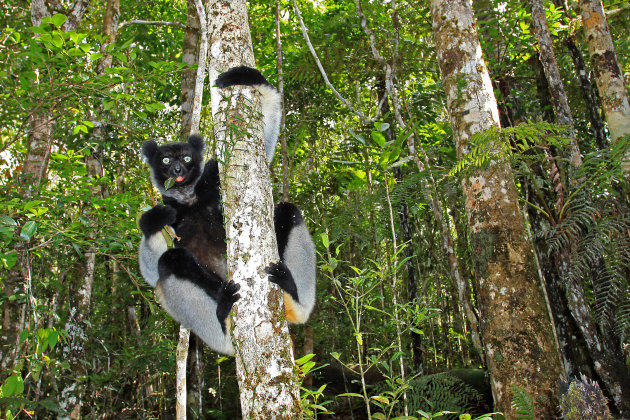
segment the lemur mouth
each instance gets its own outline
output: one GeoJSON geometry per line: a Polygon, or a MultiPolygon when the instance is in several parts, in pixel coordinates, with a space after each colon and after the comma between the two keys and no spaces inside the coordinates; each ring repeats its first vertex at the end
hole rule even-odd
{"type": "Polygon", "coordinates": [[[178,183],[179,183],[183,182],[185,178],[183,176],[179,176],[174,180],[178,183]]]}

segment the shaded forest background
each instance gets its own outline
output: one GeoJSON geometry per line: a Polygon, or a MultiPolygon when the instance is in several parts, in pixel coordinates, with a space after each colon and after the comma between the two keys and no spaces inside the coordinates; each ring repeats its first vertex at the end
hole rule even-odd
{"type": "MultiPolygon", "coordinates": [[[[330,83],[355,111],[343,104],[326,84],[304,38],[292,1],[249,1],[250,24],[257,66],[276,87],[283,82],[285,126],[271,169],[276,200],[288,199],[301,207],[318,249],[318,305],[306,326],[292,326],[296,358],[313,352],[302,387],[306,412],[325,418],[391,418],[405,414],[428,418],[443,410],[480,415],[493,411],[479,303],[479,257],[492,254],[491,245],[471,235],[461,180],[495,162],[497,152],[511,164],[530,243],[534,246],[547,309],[554,322],[563,382],[586,375],[582,385],[602,388],[614,416],[628,416],[610,385],[618,382],[630,396],[630,216],[627,178],[621,164],[629,138],[610,139],[577,4],[545,3],[545,14],[573,122],[572,130],[559,117],[540,55],[529,1],[474,1],[478,33],[497,99],[503,131],[490,130],[472,138],[466,157],[458,159],[437,57],[429,3],[418,1],[379,2],[327,1],[298,3],[305,26],[330,83]],[[570,304],[579,289],[586,317],[570,304]],[[570,160],[577,144],[583,162],[577,169],[570,160]],[[282,36],[280,67],[276,34],[277,16],[282,36]],[[393,88],[400,104],[384,100],[393,88]],[[591,338],[602,344],[598,354],[589,343],[591,338]],[[386,61],[394,76],[384,71],[386,61]]],[[[178,327],[159,306],[137,267],[138,214],[159,200],[140,155],[140,145],[146,140],[179,141],[182,131],[182,79],[194,68],[185,63],[186,33],[193,7],[180,0],[144,2],[121,0],[116,20],[106,13],[112,1],[83,2],[86,9],[74,14],[81,2],[5,0],[0,7],[0,268],[2,323],[0,342],[0,418],[175,418],[175,354],[178,327]],[[35,5],[49,6],[35,23],[35,5]]],[[[219,357],[193,338],[188,357],[189,418],[237,418],[239,405],[233,358],[219,357]]],[[[622,0],[605,0],[603,4],[624,80],[630,79],[630,7],[622,0]]],[[[510,392],[516,411],[526,419],[540,402],[517,386],[510,392]]],[[[200,131],[211,139],[211,117],[206,94],[200,131]]],[[[493,298],[501,303],[502,290],[494,290],[493,298]]]]}

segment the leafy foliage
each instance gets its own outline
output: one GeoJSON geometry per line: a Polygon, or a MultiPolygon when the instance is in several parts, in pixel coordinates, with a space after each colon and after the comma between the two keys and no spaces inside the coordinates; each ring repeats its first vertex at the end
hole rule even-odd
{"type": "MultiPolygon", "coordinates": [[[[437,374],[421,376],[410,381],[409,385],[412,391],[408,393],[409,407],[411,413],[420,410],[435,412],[442,411],[448,411],[461,414],[466,413],[477,415],[482,415],[485,411],[483,397],[480,393],[471,386],[465,383],[460,379],[447,372],[437,374]]],[[[451,418],[458,419],[457,415],[446,415],[445,418],[451,418]]]]}

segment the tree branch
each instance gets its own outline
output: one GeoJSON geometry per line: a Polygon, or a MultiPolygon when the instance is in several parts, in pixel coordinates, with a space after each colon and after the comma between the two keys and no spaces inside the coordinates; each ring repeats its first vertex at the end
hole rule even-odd
{"type": "Polygon", "coordinates": [[[334,87],[330,82],[324,69],[311,42],[307,32],[307,29],[304,23],[299,9],[295,0],[293,0],[293,7],[300,24],[303,36],[322,76],[326,85],[330,88],[333,93],[343,104],[347,106],[349,110],[359,117],[364,124],[370,124],[375,121],[366,117],[358,110],[353,107],[334,87]]]}
{"type": "Polygon", "coordinates": [[[132,21],[127,21],[119,23],[119,28],[136,24],[139,25],[144,25],[165,26],[169,26],[183,29],[187,28],[185,24],[180,22],[164,21],[159,21],[137,20],[130,20],[132,21]]]}

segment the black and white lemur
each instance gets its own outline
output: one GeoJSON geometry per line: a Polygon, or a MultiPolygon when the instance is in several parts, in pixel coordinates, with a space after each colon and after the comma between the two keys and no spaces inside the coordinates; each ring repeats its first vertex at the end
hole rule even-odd
{"type": "MultiPolygon", "coordinates": [[[[151,169],[151,176],[154,186],[161,192],[164,204],[155,206],[141,216],[139,223],[143,235],[139,250],[140,271],[148,283],[155,288],[155,293],[162,306],[174,319],[190,329],[215,351],[227,354],[234,353],[229,333],[229,314],[233,305],[239,299],[237,283],[226,281],[226,237],[220,200],[218,163],[214,160],[203,163],[204,140],[199,136],[191,135],[187,142],[170,143],[160,146],[154,141],[147,141],[142,147],[142,152],[151,169]],[[169,224],[180,239],[173,242],[175,246],[169,250],[162,229],[169,224]],[[164,183],[169,179],[174,180],[174,185],[167,189],[164,183]]],[[[283,291],[287,318],[292,323],[305,323],[315,305],[315,252],[313,243],[298,207],[289,203],[279,203],[274,208],[274,222],[280,258],[280,262],[270,264],[266,269],[270,281],[279,285],[283,291]]],[[[257,70],[246,67],[238,67],[221,74],[215,83],[220,88],[236,85],[247,85],[255,88],[262,94],[265,144],[268,161],[272,160],[279,130],[281,108],[279,94],[257,70]]]]}

